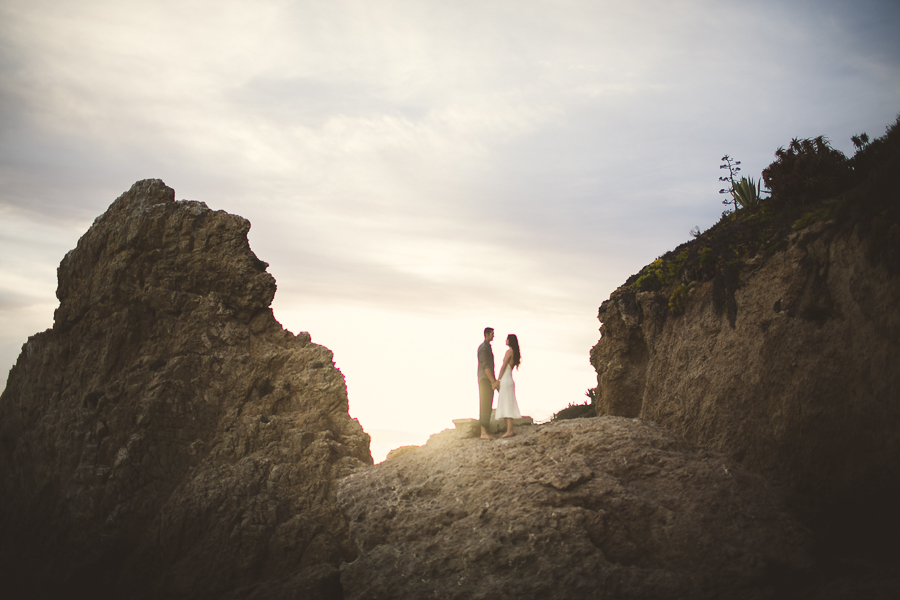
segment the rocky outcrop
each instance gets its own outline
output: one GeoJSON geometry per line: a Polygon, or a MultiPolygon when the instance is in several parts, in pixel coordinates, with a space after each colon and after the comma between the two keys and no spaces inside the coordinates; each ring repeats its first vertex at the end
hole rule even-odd
{"type": "Polygon", "coordinates": [[[248,221],[196,202],[174,201],[174,192],[157,179],[138,182],[110,206],[59,265],[58,307],[53,328],[28,339],[0,398],[0,566],[4,590],[12,597],[176,598],[277,597],[283,593],[314,599],[340,596],[337,566],[356,557],[345,519],[334,500],[334,481],[371,461],[368,436],[348,413],[346,386],[327,348],[311,343],[308,333],[292,334],[281,327],[270,310],[276,283],[247,245],[248,221]]]}
{"type": "Polygon", "coordinates": [[[785,576],[807,569],[811,563],[804,549],[806,532],[790,517],[766,482],[726,457],[698,447],[658,426],[629,419],[604,417],[517,428],[518,436],[492,442],[465,438],[450,430],[432,437],[426,445],[368,469],[357,471],[342,481],[337,497],[348,519],[359,556],[340,569],[345,598],[375,600],[394,598],[640,598],[767,598],[779,591],[785,576]]]}
{"type": "MultiPolygon", "coordinates": [[[[854,528],[863,517],[874,517],[875,528],[896,527],[895,500],[900,484],[900,278],[885,261],[872,260],[876,239],[833,219],[802,227],[802,221],[781,247],[730,263],[733,276],[731,307],[721,308],[722,279],[692,282],[680,315],[673,312],[668,289],[642,292],[623,287],[599,308],[602,337],[590,354],[598,376],[597,413],[653,420],[702,445],[724,453],[773,482],[803,518],[832,527],[845,523],[854,528]]],[[[884,226],[879,244],[898,244],[900,231],[884,226]]]]}

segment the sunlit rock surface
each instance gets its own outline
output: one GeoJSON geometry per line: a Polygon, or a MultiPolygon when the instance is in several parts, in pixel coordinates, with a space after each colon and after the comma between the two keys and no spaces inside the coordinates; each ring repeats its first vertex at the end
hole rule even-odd
{"type": "Polygon", "coordinates": [[[782,576],[804,572],[812,564],[804,548],[807,532],[790,517],[765,481],[724,456],[698,447],[660,427],[630,419],[605,417],[518,428],[519,436],[491,442],[463,438],[450,430],[432,437],[427,444],[374,467],[356,472],[340,482],[338,500],[348,518],[358,557],[341,568],[341,582],[347,599],[430,598],[559,598],[767,598],[776,593],[782,576]]]}

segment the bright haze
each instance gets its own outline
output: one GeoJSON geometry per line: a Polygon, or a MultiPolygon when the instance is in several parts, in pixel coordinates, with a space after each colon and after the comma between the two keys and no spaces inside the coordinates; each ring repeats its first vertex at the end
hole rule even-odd
{"type": "Polygon", "coordinates": [[[596,309],[630,274],[720,219],[720,158],[727,153],[742,161],[743,174],[756,178],[791,137],[827,136],[836,148],[852,155],[851,135],[881,136],[900,110],[900,2],[885,1],[508,1],[126,1],[3,0],[0,15],[0,368],[9,369],[28,336],[52,326],[58,262],[113,200],[139,179],[162,178],[179,199],[200,200],[251,220],[250,245],[279,283],[273,311],[284,327],[332,349],[348,384],[351,413],[372,436],[375,461],[397,446],[420,443],[458,418],[477,417],[476,351],[485,325],[496,328],[494,348],[499,366],[506,334],[517,333],[524,358],[516,377],[521,412],[541,421],[571,403],[582,403],[597,380],[587,356],[599,337],[596,309]]]}

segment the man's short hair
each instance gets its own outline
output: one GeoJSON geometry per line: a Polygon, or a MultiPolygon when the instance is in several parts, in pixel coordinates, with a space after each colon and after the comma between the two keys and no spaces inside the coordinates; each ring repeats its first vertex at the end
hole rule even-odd
{"type": "Polygon", "coordinates": [[[491,327],[486,327],[484,330],[484,335],[487,336],[489,332],[490,333],[494,331],[495,330],[491,327]]]}

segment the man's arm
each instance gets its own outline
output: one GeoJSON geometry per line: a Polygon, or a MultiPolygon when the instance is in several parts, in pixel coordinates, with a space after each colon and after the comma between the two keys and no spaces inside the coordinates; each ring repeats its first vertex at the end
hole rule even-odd
{"type": "Polygon", "coordinates": [[[492,368],[485,367],[484,371],[488,378],[491,382],[492,389],[499,390],[500,384],[498,380],[494,376],[492,368]]]}
{"type": "Polygon", "coordinates": [[[479,348],[479,360],[480,364],[486,365],[483,370],[485,374],[491,383],[493,389],[499,389],[499,384],[494,375],[492,350],[485,345],[479,348]]]}

